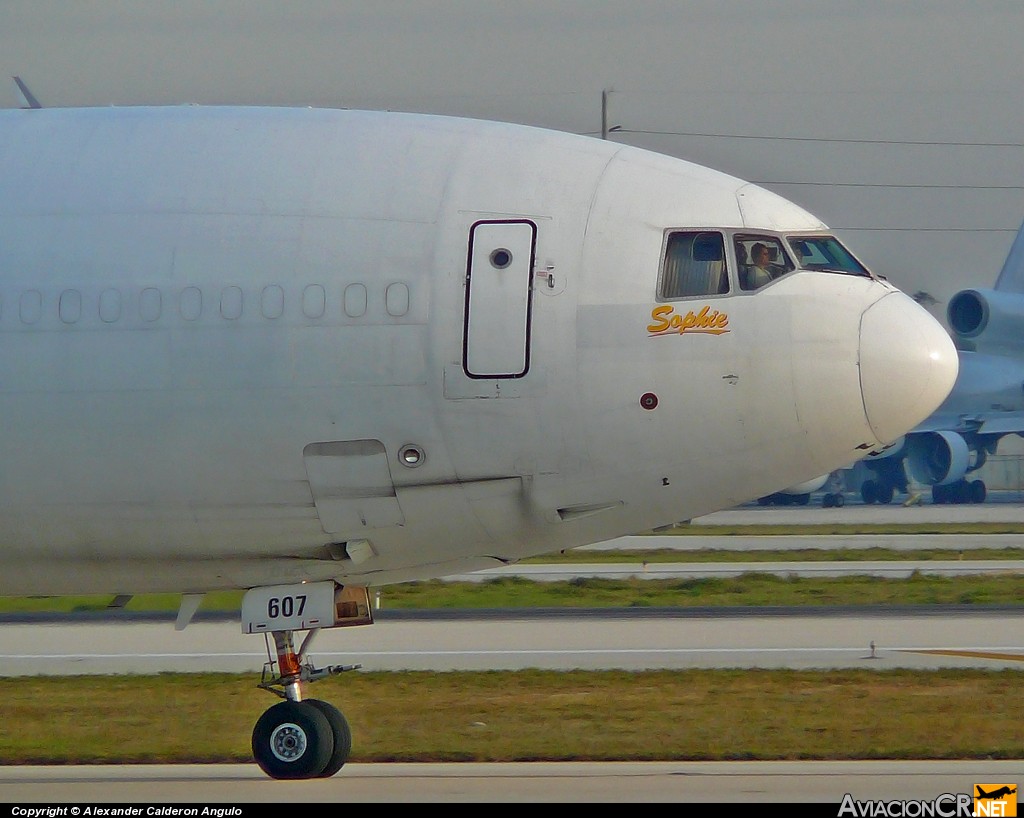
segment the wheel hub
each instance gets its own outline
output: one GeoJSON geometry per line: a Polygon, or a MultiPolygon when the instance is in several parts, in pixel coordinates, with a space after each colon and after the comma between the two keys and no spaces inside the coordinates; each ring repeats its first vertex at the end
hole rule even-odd
{"type": "Polygon", "coordinates": [[[293,762],[303,756],[307,747],[307,738],[305,732],[297,725],[293,723],[283,723],[274,729],[270,737],[270,747],[273,754],[277,759],[283,762],[293,762]]]}

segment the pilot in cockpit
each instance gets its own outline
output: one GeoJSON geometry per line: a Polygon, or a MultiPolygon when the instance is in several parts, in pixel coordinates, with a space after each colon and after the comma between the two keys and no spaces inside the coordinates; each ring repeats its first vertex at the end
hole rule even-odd
{"type": "Polygon", "coordinates": [[[774,278],[771,270],[770,251],[765,244],[758,242],[752,247],[752,264],[748,269],[744,289],[757,289],[769,283],[774,278]]]}

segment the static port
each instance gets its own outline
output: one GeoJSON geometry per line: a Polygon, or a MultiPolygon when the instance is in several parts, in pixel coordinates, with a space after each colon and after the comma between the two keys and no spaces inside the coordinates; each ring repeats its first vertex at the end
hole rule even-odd
{"type": "Polygon", "coordinates": [[[419,446],[408,444],[400,448],[399,457],[401,464],[409,468],[414,468],[420,466],[425,459],[425,454],[419,446]]]}

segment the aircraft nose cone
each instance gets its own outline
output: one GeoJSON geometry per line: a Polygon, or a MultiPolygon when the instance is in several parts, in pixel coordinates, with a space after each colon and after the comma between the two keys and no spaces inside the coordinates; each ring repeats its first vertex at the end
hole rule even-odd
{"type": "Polygon", "coordinates": [[[893,442],[934,412],[947,397],[955,382],[959,366],[957,351],[948,333],[927,311],[903,293],[895,292],[884,297],[867,309],[862,316],[860,334],[860,380],[866,419],[881,444],[893,442]]]}

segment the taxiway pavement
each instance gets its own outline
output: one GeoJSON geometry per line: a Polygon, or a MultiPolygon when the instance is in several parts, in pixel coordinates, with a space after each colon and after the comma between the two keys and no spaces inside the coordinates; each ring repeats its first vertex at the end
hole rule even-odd
{"type": "Polygon", "coordinates": [[[430,764],[349,764],[332,778],[303,781],[274,781],[265,777],[255,765],[179,765],[0,767],[0,801],[38,806],[61,804],[159,804],[190,805],[349,803],[510,803],[515,802],[600,803],[728,803],[753,805],[807,803],[828,805],[822,815],[836,815],[846,793],[856,800],[934,800],[945,794],[972,793],[975,783],[1018,782],[1024,779],[1024,763],[1017,761],[691,762],[430,764]]]}

